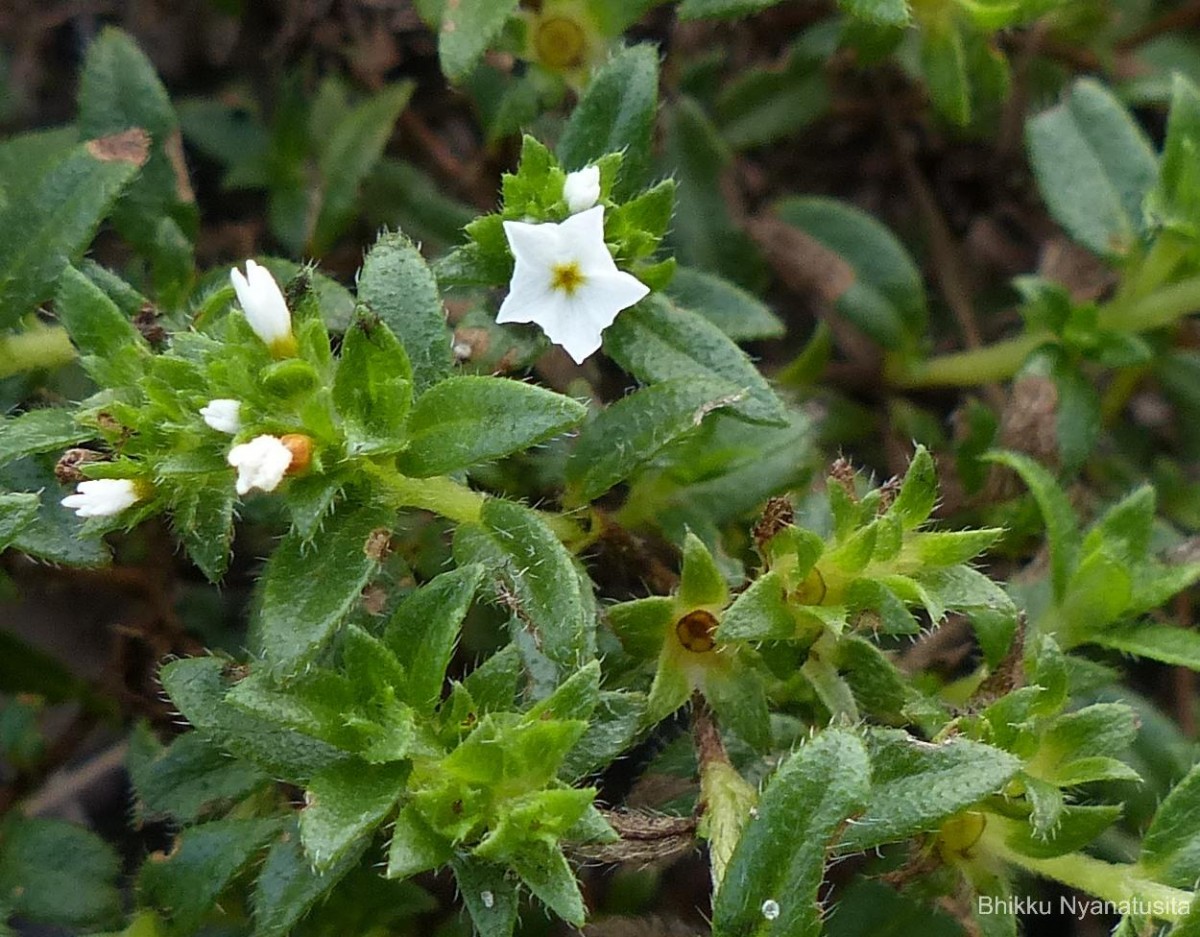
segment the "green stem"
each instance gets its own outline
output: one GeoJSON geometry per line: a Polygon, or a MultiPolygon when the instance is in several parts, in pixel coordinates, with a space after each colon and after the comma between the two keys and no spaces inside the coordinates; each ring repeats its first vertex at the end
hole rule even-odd
{"type": "MultiPolygon", "coordinates": [[[[480,523],[482,509],[487,497],[445,476],[418,478],[406,476],[378,463],[364,462],[366,471],[394,495],[396,508],[407,507],[431,511],[458,523],[480,523]]],[[[538,512],[539,516],[570,549],[577,551],[586,547],[594,538],[575,520],[565,515],[551,512],[538,512]]]]}
{"type": "Polygon", "coordinates": [[[903,369],[898,367],[886,375],[889,384],[895,388],[952,387],[977,385],[1010,378],[1030,354],[1041,345],[1055,340],[1050,333],[1042,332],[1018,336],[981,348],[938,356],[903,369]]]}
{"type": "Polygon", "coordinates": [[[1111,304],[1101,309],[1098,316],[1099,328],[1123,332],[1138,332],[1170,325],[1182,316],[1200,309],[1200,277],[1192,277],[1157,291],[1126,306],[1111,304]]]}
{"type": "Polygon", "coordinates": [[[1125,278],[1109,306],[1116,306],[1139,300],[1156,290],[1171,276],[1186,257],[1189,249],[1187,241],[1167,231],[1162,231],[1134,272],[1125,278]]]}
{"type": "MultiPolygon", "coordinates": [[[[1015,373],[1031,352],[1041,345],[1055,340],[1051,334],[1043,332],[1018,336],[978,349],[942,355],[906,367],[896,367],[887,374],[889,385],[901,389],[947,386],[971,386],[1009,378],[1015,373]]],[[[1200,310],[1200,277],[1192,277],[1131,301],[1115,301],[1100,309],[1097,321],[1100,330],[1133,333],[1169,326],[1185,315],[1200,310]]],[[[1169,258],[1163,258],[1163,267],[1169,267],[1169,258]]]]}
{"type": "Polygon", "coordinates": [[[479,523],[485,496],[444,476],[425,478],[414,478],[402,475],[377,464],[366,462],[367,471],[396,497],[396,506],[417,508],[434,512],[459,523],[479,523]]]}
{"type": "Polygon", "coordinates": [[[1049,878],[1113,904],[1140,902],[1151,916],[1165,921],[1177,921],[1186,916],[1194,894],[1142,877],[1143,871],[1136,865],[1112,864],[1081,853],[1075,853],[1049,858],[1033,858],[1014,851],[989,836],[989,849],[1007,862],[1040,876],[1049,878]]]}
{"type": "Polygon", "coordinates": [[[76,358],[76,352],[65,329],[56,326],[35,328],[25,332],[0,337],[0,379],[24,372],[43,369],[50,370],[68,363],[76,358]]]}

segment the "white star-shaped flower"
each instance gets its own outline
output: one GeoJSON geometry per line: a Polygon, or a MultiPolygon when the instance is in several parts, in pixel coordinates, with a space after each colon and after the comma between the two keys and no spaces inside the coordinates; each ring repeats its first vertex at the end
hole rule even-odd
{"type": "Polygon", "coordinates": [[[614,321],[619,312],[638,302],[648,294],[650,289],[629,273],[618,270],[604,240],[603,206],[596,206],[557,223],[533,224],[506,220],[503,227],[516,262],[508,293],[496,318],[497,323],[536,323],[553,343],[562,346],[577,363],[581,363],[601,346],[601,332],[614,321]]]}
{"type": "Polygon", "coordinates": [[[74,510],[78,517],[84,518],[113,516],[125,510],[141,499],[136,483],[129,479],[95,479],[80,482],[76,493],[63,498],[61,502],[64,507],[74,510]]]}
{"type": "Polygon", "coordinates": [[[252,260],[247,260],[245,276],[236,267],[231,270],[230,275],[238,300],[253,331],[277,354],[289,354],[294,351],[295,341],[293,337],[291,315],[281,290],[269,271],[252,260]]]}
{"type": "Polygon", "coordinates": [[[200,414],[207,425],[216,431],[232,435],[237,434],[241,428],[240,409],[240,401],[233,399],[214,399],[199,410],[200,414]]]}
{"type": "Polygon", "coordinates": [[[571,213],[575,214],[589,209],[597,203],[601,194],[600,171],[598,166],[590,165],[578,170],[567,174],[564,184],[563,196],[571,213]]]}
{"type": "Polygon", "coordinates": [[[283,479],[293,460],[293,453],[280,438],[269,435],[260,435],[246,443],[235,446],[227,454],[227,463],[239,471],[235,489],[239,495],[244,495],[256,488],[265,492],[272,492],[283,479]]]}

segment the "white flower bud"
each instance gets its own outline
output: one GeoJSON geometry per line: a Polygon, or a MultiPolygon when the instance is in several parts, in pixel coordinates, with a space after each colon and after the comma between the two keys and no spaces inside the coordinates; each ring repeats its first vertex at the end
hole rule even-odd
{"type": "Polygon", "coordinates": [[[227,455],[227,463],[239,471],[235,489],[239,495],[244,495],[256,488],[265,492],[272,492],[283,479],[292,462],[293,453],[277,436],[261,435],[248,442],[233,447],[227,455]]]}
{"type": "Polygon", "coordinates": [[[575,214],[593,207],[599,199],[601,194],[600,181],[600,171],[598,166],[590,165],[582,169],[569,173],[564,183],[563,196],[571,213],[575,214]]]}
{"type": "Polygon", "coordinates": [[[130,507],[141,499],[136,483],[129,479],[94,479],[79,483],[76,493],[63,498],[61,502],[63,506],[74,511],[81,518],[114,516],[130,507]]]}
{"type": "Polygon", "coordinates": [[[240,401],[232,399],[214,399],[199,410],[200,414],[207,425],[216,431],[232,435],[238,433],[241,427],[240,412],[240,401]]]}
{"type": "Polygon", "coordinates": [[[230,275],[232,283],[247,320],[254,332],[274,351],[289,354],[294,345],[291,324],[291,316],[280,288],[268,270],[252,260],[247,260],[245,276],[236,268],[232,269],[230,275]]]}

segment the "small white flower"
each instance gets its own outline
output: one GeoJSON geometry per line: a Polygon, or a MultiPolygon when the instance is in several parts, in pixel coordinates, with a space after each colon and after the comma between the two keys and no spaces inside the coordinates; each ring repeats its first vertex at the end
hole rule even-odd
{"type": "Polygon", "coordinates": [[[240,401],[233,399],[213,399],[199,411],[205,423],[214,430],[232,435],[238,433],[241,427],[240,408],[240,401]]]}
{"type": "Polygon", "coordinates": [[[764,918],[769,921],[774,921],[779,917],[781,910],[779,903],[773,899],[766,899],[761,906],[761,913],[764,918]]]}
{"type": "Polygon", "coordinates": [[[240,304],[253,331],[273,350],[287,350],[292,343],[291,316],[280,288],[268,270],[252,260],[247,260],[245,276],[235,267],[231,272],[230,277],[240,304]]]}
{"type": "Polygon", "coordinates": [[[599,166],[590,165],[582,169],[569,173],[565,179],[563,196],[572,215],[593,207],[599,200],[601,194],[599,166]]]}
{"type": "Polygon", "coordinates": [[[498,310],[497,323],[537,323],[552,342],[561,346],[579,364],[600,347],[602,331],[614,321],[619,312],[643,299],[650,290],[629,273],[618,270],[603,237],[603,206],[596,206],[558,223],[531,224],[506,220],[503,227],[516,262],[509,293],[498,310]]]}
{"type": "Polygon", "coordinates": [[[135,482],[129,479],[95,479],[81,482],[77,487],[77,492],[62,499],[63,506],[74,511],[81,518],[113,516],[127,509],[141,499],[135,482]]]}
{"type": "Polygon", "coordinates": [[[261,435],[246,443],[234,446],[227,455],[227,463],[239,470],[235,488],[239,495],[244,495],[256,488],[265,492],[272,492],[283,479],[293,459],[292,451],[277,437],[269,435],[261,435]]]}

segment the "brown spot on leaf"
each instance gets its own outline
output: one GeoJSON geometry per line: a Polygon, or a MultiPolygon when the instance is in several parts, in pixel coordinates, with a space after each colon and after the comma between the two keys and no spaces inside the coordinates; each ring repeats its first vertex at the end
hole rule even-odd
{"type": "Polygon", "coordinates": [[[148,158],[151,141],[149,135],[140,128],[133,128],[119,133],[88,141],[86,147],[89,153],[98,160],[104,162],[125,162],[132,163],[139,167],[143,166],[148,158]]]}
{"type": "Polygon", "coordinates": [[[181,132],[177,129],[164,140],[163,150],[174,172],[176,192],[177,196],[181,202],[190,203],[195,202],[195,196],[191,186],[183,148],[181,132]]]}

